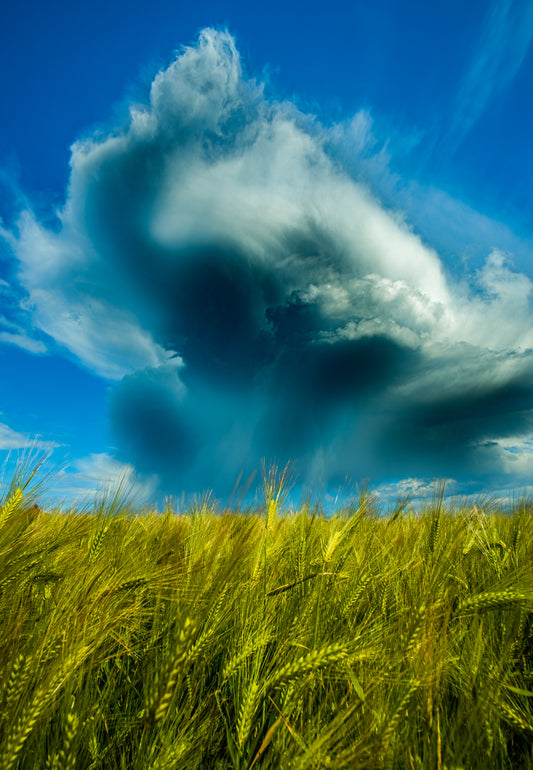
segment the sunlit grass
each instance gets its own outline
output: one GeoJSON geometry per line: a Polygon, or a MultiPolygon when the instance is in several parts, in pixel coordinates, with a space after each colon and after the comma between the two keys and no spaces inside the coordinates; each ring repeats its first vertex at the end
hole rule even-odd
{"type": "Polygon", "coordinates": [[[0,769],[118,768],[414,768],[508,768],[533,766],[533,509],[524,501],[507,514],[474,506],[451,511],[440,496],[418,515],[403,504],[382,517],[368,494],[358,504],[327,518],[308,504],[295,511],[284,508],[285,474],[265,473],[265,505],[248,513],[220,511],[207,499],[180,516],[171,511],[137,514],[122,490],[99,500],[92,511],[46,512],[34,507],[38,495],[31,473],[19,474],[1,490],[0,520],[0,769]]]}

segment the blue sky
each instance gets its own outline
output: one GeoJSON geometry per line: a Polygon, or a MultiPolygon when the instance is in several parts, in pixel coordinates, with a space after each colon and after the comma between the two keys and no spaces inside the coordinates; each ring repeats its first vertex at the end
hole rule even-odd
{"type": "Polygon", "coordinates": [[[302,485],[331,496],[347,482],[366,479],[384,495],[424,494],[435,478],[450,478],[448,490],[460,494],[525,488],[533,470],[533,332],[531,300],[533,269],[531,105],[533,2],[331,2],[327,4],[207,2],[194,3],[25,3],[4,11],[0,42],[4,110],[0,130],[0,458],[12,460],[33,443],[59,467],[53,492],[70,500],[125,472],[153,499],[210,489],[226,500],[240,472],[246,477],[259,469],[262,460],[293,463],[302,485]]]}

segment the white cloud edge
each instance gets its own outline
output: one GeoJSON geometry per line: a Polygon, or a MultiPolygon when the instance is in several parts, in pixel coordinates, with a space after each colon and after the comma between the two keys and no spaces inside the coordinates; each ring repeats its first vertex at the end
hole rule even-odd
{"type": "Polygon", "coordinates": [[[32,435],[16,431],[11,428],[5,422],[0,422],[0,451],[9,451],[25,449],[34,449],[48,451],[54,450],[62,445],[52,441],[43,440],[38,436],[32,437],[32,435]]]}
{"type": "Polygon", "coordinates": [[[131,498],[138,505],[146,504],[155,506],[156,502],[155,498],[158,490],[158,480],[156,476],[142,477],[138,475],[131,464],[122,462],[105,452],[88,454],[74,460],[64,469],[57,474],[49,495],[75,505],[89,505],[103,495],[112,495],[120,487],[126,496],[131,498]]]}

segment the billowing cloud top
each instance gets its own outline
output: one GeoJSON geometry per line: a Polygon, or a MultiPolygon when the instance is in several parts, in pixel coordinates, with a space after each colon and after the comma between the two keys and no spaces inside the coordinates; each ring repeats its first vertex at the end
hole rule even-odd
{"type": "Polygon", "coordinates": [[[287,102],[269,101],[259,83],[244,76],[232,36],[209,28],[153,80],[148,105],[132,105],[127,125],[73,144],[68,194],[56,228],[46,228],[29,209],[21,214],[16,233],[5,233],[19,262],[19,280],[28,294],[34,324],[78,357],[85,366],[111,380],[110,415],[121,458],[141,472],[158,475],[165,490],[230,489],[240,472],[256,470],[261,458],[296,461],[301,478],[313,483],[334,483],[348,474],[356,479],[428,474],[505,473],[514,439],[524,442],[533,429],[531,282],[510,270],[505,255],[490,253],[483,269],[461,284],[451,283],[436,252],[411,231],[402,214],[389,211],[342,165],[339,141],[349,142],[353,131],[325,127],[287,102]]]}

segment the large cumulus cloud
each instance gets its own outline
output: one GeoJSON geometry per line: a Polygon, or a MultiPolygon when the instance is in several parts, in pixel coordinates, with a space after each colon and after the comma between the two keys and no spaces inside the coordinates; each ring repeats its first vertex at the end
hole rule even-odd
{"type": "Polygon", "coordinates": [[[505,473],[507,466],[502,453],[513,437],[524,442],[533,431],[531,282],[510,269],[504,254],[493,252],[482,269],[458,282],[449,278],[437,253],[412,231],[401,213],[388,210],[361,184],[342,162],[352,132],[324,126],[289,103],[267,99],[262,85],[245,75],[232,37],[226,32],[204,30],[195,46],[181,50],[174,62],[154,79],[147,104],[131,106],[128,124],[95,134],[73,145],[68,195],[54,227],[44,227],[29,209],[22,212],[16,230],[5,234],[15,254],[33,323],[92,370],[111,381],[110,416],[120,459],[134,464],[138,471],[158,475],[165,490],[230,489],[239,473],[256,470],[261,458],[297,461],[301,477],[312,483],[334,483],[345,476],[378,478],[425,473],[443,475],[505,473]]]}

